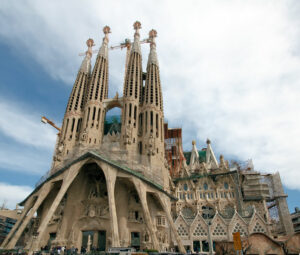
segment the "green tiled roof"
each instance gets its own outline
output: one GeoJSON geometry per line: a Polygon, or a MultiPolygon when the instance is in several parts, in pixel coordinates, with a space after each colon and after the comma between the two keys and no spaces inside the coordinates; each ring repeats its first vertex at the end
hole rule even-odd
{"type": "MultiPolygon", "coordinates": [[[[203,150],[199,151],[198,150],[200,164],[202,162],[205,162],[206,158],[206,151],[201,151],[203,150]]],[[[189,165],[190,162],[191,152],[183,152],[184,156],[186,160],[187,165],[189,165]]]]}
{"type": "Polygon", "coordinates": [[[108,134],[108,133],[112,134],[113,132],[116,133],[120,133],[121,131],[121,116],[119,115],[109,115],[111,116],[106,116],[104,124],[104,135],[108,134]]]}

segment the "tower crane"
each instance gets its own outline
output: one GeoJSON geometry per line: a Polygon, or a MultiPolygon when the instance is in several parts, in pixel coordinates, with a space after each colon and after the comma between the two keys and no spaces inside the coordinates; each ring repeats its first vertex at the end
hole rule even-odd
{"type": "Polygon", "coordinates": [[[41,122],[45,124],[49,124],[50,125],[59,131],[60,134],[61,128],[57,127],[54,122],[50,120],[44,116],[41,117],[41,122]]]}
{"type": "MultiPolygon", "coordinates": [[[[125,68],[125,72],[124,80],[127,72],[127,69],[129,58],[131,47],[133,43],[132,43],[130,39],[126,38],[125,40],[118,45],[113,46],[109,47],[110,50],[121,49],[127,48],[126,55],[125,68]]],[[[149,43],[150,43],[150,39],[148,38],[146,38],[142,40],[141,39],[140,44],[149,43]]],[[[98,53],[99,50],[93,50],[92,53],[98,53]]],[[[79,56],[83,56],[87,54],[85,53],[80,53],[79,56]]],[[[95,46],[94,44],[93,46],[95,46]]]]}

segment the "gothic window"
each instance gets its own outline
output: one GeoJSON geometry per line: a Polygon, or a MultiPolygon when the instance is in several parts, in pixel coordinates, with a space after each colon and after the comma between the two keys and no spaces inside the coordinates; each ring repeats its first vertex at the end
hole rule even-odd
{"type": "Polygon", "coordinates": [[[198,237],[203,236],[207,236],[207,231],[202,227],[200,223],[199,222],[193,233],[194,236],[198,237]]]}
{"type": "Polygon", "coordinates": [[[229,186],[227,182],[224,183],[224,188],[227,189],[229,188],[229,186]]]}
{"type": "Polygon", "coordinates": [[[179,236],[186,237],[188,236],[188,232],[186,228],[186,227],[181,224],[180,224],[177,230],[179,236]]]}
{"type": "Polygon", "coordinates": [[[158,216],[157,219],[157,226],[165,226],[166,225],[166,221],[165,217],[161,216],[158,216]]]}
{"type": "Polygon", "coordinates": [[[186,184],[184,184],[184,190],[187,191],[188,189],[188,185],[186,184]]]}
{"type": "Polygon", "coordinates": [[[159,122],[158,118],[158,114],[156,114],[156,135],[158,139],[158,132],[159,128],[158,127],[159,125],[158,120],[159,122]]]}
{"type": "Polygon", "coordinates": [[[137,108],[137,106],[134,106],[134,120],[136,120],[137,108]]]}
{"type": "Polygon", "coordinates": [[[86,128],[88,125],[89,118],[90,112],[90,108],[89,106],[88,111],[87,117],[86,128]]]}
{"type": "Polygon", "coordinates": [[[71,132],[73,132],[75,123],[75,118],[73,118],[72,121],[71,132]]]}
{"type": "Polygon", "coordinates": [[[240,223],[236,223],[235,227],[234,228],[232,233],[239,232],[240,232],[241,237],[242,236],[246,236],[247,234],[246,230],[242,227],[240,223]]]}
{"type": "Polygon", "coordinates": [[[67,121],[65,130],[64,139],[68,130],[69,119],[67,119],[67,121]]]}
{"type": "Polygon", "coordinates": [[[95,118],[96,112],[96,107],[93,108],[93,114],[92,119],[94,122],[95,118]]]}
{"type": "Polygon", "coordinates": [[[255,232],[258,233],[256,232],[262,233],[266,233],[265,229],[257,222],[256,223],[253,229],[254,234],[255,232]]]}
{"type": "Polygon", "coordinates": [[[148,119],[148,113],[146,110],[145,117],[145,133],[147,133],[148,125],[147,127],[148,119]]]}
{"type": "Polygon", "coordinates": [[[206,183],[204,183],[204,190],[208,190],[208,184],[206,183]]]}
{"type": "Polygon", "coordinates": [[[219,236],[223,237],[221,236],[226,236],[226,232],[222,226],[218,223],[215,228],[212,234],[214,236],[219,236]]]}
{"type": "Polygon", "coordinates": [[[78,121],[76,130],[77,134],[80,130],[82,121],[82,119],[81,117],[78,121]]]}
{"type": "Polygon", "coordinates": [[[151,111],[150,114],[150,124],[152,128],[153,125],[153,111],[151,111]]]}

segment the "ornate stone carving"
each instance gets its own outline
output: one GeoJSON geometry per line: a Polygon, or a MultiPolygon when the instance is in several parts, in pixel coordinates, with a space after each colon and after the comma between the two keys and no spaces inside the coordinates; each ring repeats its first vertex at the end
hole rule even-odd
{"type": "Polygon", "coordinates": [[[85,142],[87,139],[87,129],[85,128],[81,135],[80,143],[81,142],[85,142]]]}
{"type": "Polygon", "coordinates": [[[66,202],[66,197],[64,197],[61,201],[51,219],[52,220],[50,220],[48,225],[57,224],[61,222],[63,216],[65,204],[66,202]]]}
{"type": "Polygon", "coordinates": [[[84,211],[83,216],[86,217],[92,217],[90,218],[99,217],[109,217],[109,209],[108,198],[106,192],[106,185],[103,185],[103,181],[100,177],[100,179],[93,178],[94,183],[92,183],[90,189],[88,193],[88,199],[83,201],[82,202],[84,206],[84,211]]]}
{"type": "Polygon", "coordinates": [[[149,135],[148,146],[148,155],[155,155],[155,141],[153,137],[153,134],[151,134],[149,135]]]}
{"type": "Polygon", "coordinates": [[[130,125],[128,124],[125,129],[125,135],[124,144],[131,144],[132,136],[132,130],[130,125]]]}

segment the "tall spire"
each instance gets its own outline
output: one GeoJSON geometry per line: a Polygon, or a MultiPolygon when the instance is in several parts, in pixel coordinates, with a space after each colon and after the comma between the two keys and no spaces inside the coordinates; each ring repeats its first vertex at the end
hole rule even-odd
{"type": "Polygon", "coordinates": [[[140,42],[140,38],[139,29],[141,29],[141,23],[138,21],[136,21],[133,26],[135,30],[134,39],[134,40],[129,58],[127,70],[124,87],[124,91],[123,93],[125,97],[131,97],[136,99],[138,98],[140,103],[141,103],[142,97],[142,85],[143,87],[142,78],[142,60],[140,42]]]}
{"type": "Polygon", "coordinates": [[[85,58],[83,60],[78,72],[72,91],[70,95],[65,114],[61,133],[56,153],[54,157],[54,168],[56,163],[60,161],[71,151],[72,151],[78,140],[82,125],[82,120],[85,101],[85,93],[87,89],[91,71],[91,67],[92,47],[94,43],[93,39],[88,39],[86,43],[88,47],[85,58]]]}
{"type": "Polygon", "coordinates": [[[140,106],[142,102],[142,91],[143,87],[142,70],[142,60],[140,44],[140,37],[139,30],[141,27],[141,23],[138,21],[136,21],[133,26],[135,30],[134,40],[130,54],[125,76],[125,79],[123,93],[122,123],[122,145],[126,148],[128,152],[137,152],[137,145],[138,135],[137,131],[139,123],[138,122],[138,118],[140,110],[140,106]]]}
{"type": "Polygon", "coordinates": [[[84,111],[83,126],[81,133],[81,144],[85,145],[89,144],[96,145],[100,144],[102,140],[103,130],[102,126],[104,122],[105,114],[105,110],[102,103],[104,99],[106,99],[108,95],[108,34],[110,33],[110,29],[107,25],[103,29],[104,37],[95,62],[86,96],[85,109],[84,111]]]}
{"type": "MultiPolygon", "coordinates": [[[[150,48],[150,52],[148,58],[147,68],[147,72],[144,91],[143,98],[143,105],[141,115],[143,125],[141,129],[141,133],[143,133],[141,141],[145,149],[141,153],[149,155],[150,162],[158,162],[164,159],[164,116],[162,104],[162,95],[158,63],[156,51],[155,37],[157,36],[157,32],[152,29],[149,33],[150,48]]],[[[158,172],[157,174],[162,174],[158,172]]]]}
{"type": "Polygon", "coordinates": [[[157,37],[157,33],[156,30],[152,29],[149,33],[150,47],[150,52],[148,57],[146,82],[144,98],[144,105],[149,104],[151,104],[157,107],[162,111],[163,109],[163,104],[161,86],[159,68],[157,56],[156,49],[155,37],[157,37]]]}

